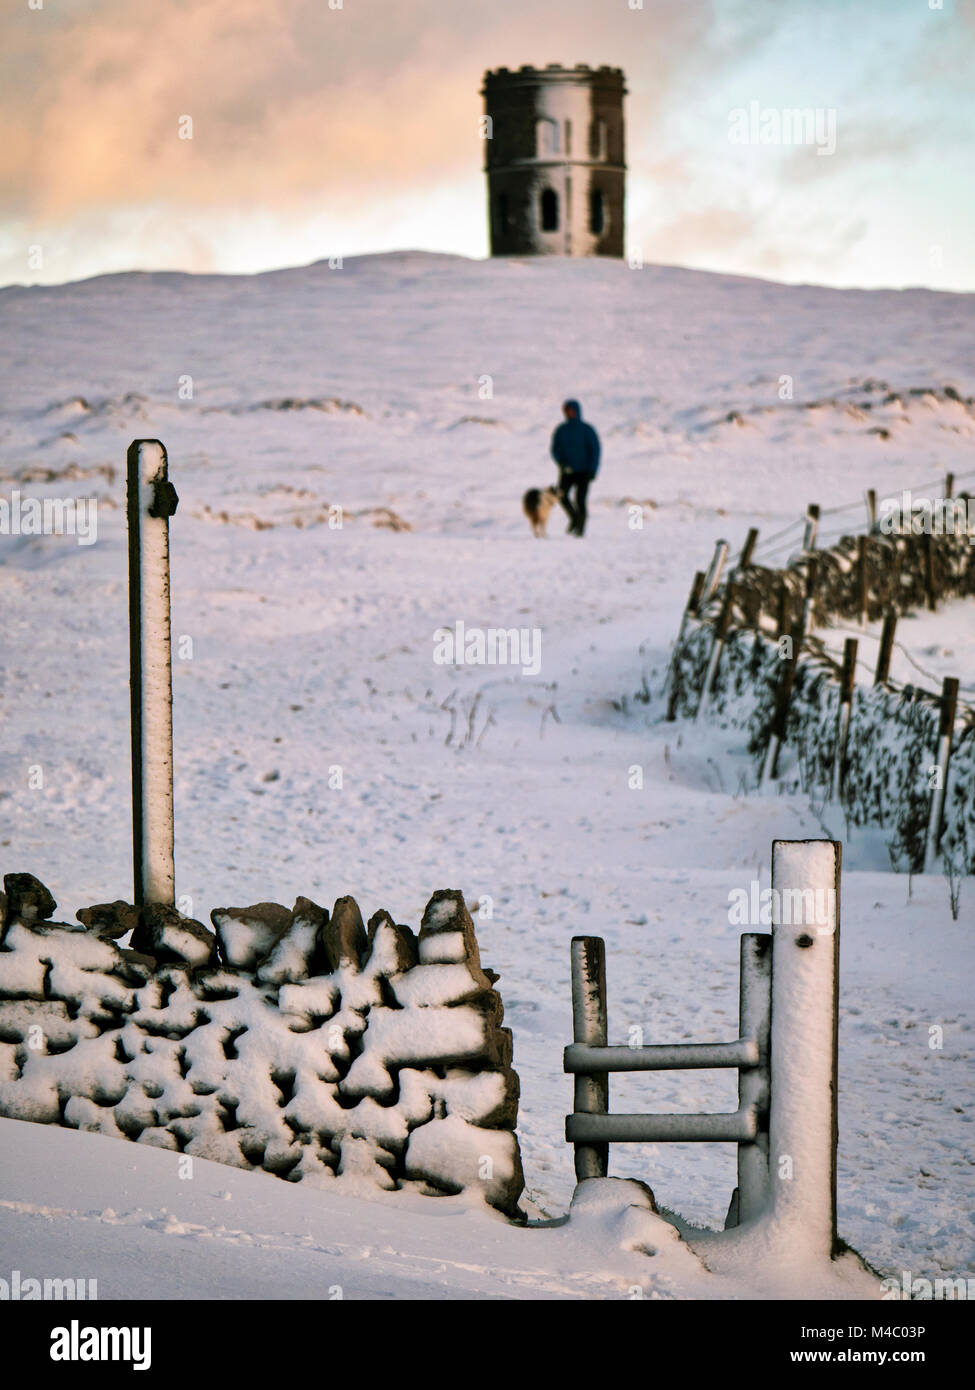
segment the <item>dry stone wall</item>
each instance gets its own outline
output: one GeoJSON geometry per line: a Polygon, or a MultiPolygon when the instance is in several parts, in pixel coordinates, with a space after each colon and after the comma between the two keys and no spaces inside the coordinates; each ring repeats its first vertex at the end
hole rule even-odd
{"type": "Polygon", "coordinates": [[[302,897],[291,910],[272,903],[213,911],[214,932],[162,905],[101,904],[78,912],[80,926],[49,921],[57,907],[46,887],[30,874],[7,874],[0,900],[0,1115],[103,1133],[314,1184],[390,1189],[411,1183],[432,1194],[480,1192],[491,1205],[513,1214],[524,1183],[515,1126],[519,1089],[495,973],[482,968],[474,928],[460,891],[437,891],[427,905],[418,934],[378,911],[366,926],[352,897],[339,898],[331,912],[302,897]]]}

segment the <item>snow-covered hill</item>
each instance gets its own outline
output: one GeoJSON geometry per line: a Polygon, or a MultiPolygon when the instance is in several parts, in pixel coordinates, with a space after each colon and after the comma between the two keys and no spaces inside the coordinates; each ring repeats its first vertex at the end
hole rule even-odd
{"type": "MultiPolygon", "coordinates": [[[[459,887],[474,905],[484,961],[499,971],[523,1089],[520,1126],[529,1194],[538,1211],[564,1212],[572,1190],[571,1154],[561,1137],[571,1089],[560,1062],[569,1033],[568,938],[590,931],[607,937],[611,1041],[640,1025],[648,1043],[734,1035],[738,931],[728,923],[728,891],[768,872],[770,840],[824,833],[806,801],[747,791],[740,751],[728,737],[661,723],[661,678],[691,577],[721,535],[739,545],[749,524],[772,536],[814,501],[828,508],[973,471],[975,297],[930,293],[836,291],[610,262],[483,262],[406,252],[248,278],[127,274],[59,287],[0,291],[0,493],[99,497],[98,544],[79,547],[71,537],[0,537],[3,656],[0,662],[0,869],[33,871],[53,888],[63,914],[130,893],[124,454],[132,437],[161,437],[181,502],[172,526],[174,635],[188,639],[175,671],[177,882],[193,916],[222,905],[354,893],[367,916],[381,906],[411,922],[436,887],[459,887]],[[546,542],[533,541],[519,505],[523,490],[552,480],[547,441],[565,395],[577,395],[605,445],[585,541],[567,537],[556,514],[546,542]],[[455,623],[540,630],[541,671],[436,664],[434,630],[455,623]],[[631,791],[628,770],[639,764],[645,786],[631,791]],[[646,679],[654,699],[633,701],[646,679]]],[[[962,887],[962,920],[952,924],[943,882],[892,877],[878,839],[856,835],[844,845],[839,1230],[877,1266],[922,1275],[972,1267],[968,1071],[975,884],[962,887]]],[[[722,1221],[735,1177],[731,1146],[617,1146],[612,1172],[646,1178],[660,1199],[698,1221],[722,1221]]],[[[612,1082],[615,1108],[718,1108],[732,1100],[732,1074],[677,1073],[612,1082]]],[[[975,623],[941,614],[929,654],[919,624],[917,660],[975,685],[975,623]]],[[[825,519],[824,535],[860,513],[825,519]]],[[[15,1173],[2,1196],[17,1201],[15,1173]]]]}

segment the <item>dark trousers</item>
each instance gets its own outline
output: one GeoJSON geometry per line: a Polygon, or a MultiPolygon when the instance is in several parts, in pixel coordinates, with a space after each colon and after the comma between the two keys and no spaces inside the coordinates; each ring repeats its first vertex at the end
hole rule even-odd
{"type": "Polygon", "coordinates": [[[563,471],[560,475],[559,499],[570,520],[569,532],[580,536],[584,534],[587,518],[586,499],[589,486],[592,480],[591,474],[563,471]]]}

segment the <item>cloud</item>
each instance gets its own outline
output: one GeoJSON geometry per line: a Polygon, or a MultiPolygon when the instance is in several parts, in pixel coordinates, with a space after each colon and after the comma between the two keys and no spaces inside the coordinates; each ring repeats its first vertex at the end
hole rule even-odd
{"type": "Polygon", "coordinates": [[[205,207],[251,200],[267,206],[317,195],[323,199],[353,190],[378,196],[424,181],[448,179],[480,160],[476,123],[481,108],[478,90],[485,65],[556,61],[628,62],[634,42],[652,35],[653,60],[637,65],[645,97],[658,96],[707,28],[710,4],[687,6],[648,0],[646,12],[593,7],[584,0],[564,0],[527,7],[509,0],[488,4],[439,0],[345,0],[341,10],[313,0],[97,0],[47,26],[47,11],[22,11],[10,37],[8,70],[34,73],[33,96],[24,81],[15,81],[0,109],[9,136],[0,152],[0,202],[5,209],[41,221],[64,218],[77,210],[142,203],[205,207]],[[180,117],[193,119],[193,139],[179,139],[180,117]]]}
{"type": "Polygon", "coordinates": [[[680,211],[677,215],[647,228],[642,241],[642,254],[662,263],[720,267],[732,273],[774,275],[793,280],[825,275],[832,280],[847,255],[861,244],[870,229],[862,217],[835,219],[828,215],[811,215],[797,237],[795,221],[788,208],[772,205],[757,196],[739,196],[737,207],[716,201],[680,211]]]}

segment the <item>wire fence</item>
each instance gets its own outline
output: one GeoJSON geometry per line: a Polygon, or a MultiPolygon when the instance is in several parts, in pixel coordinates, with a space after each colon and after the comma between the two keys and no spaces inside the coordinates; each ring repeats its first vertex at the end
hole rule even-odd
{"type": "Polygon", "coordinates": [[[805,783],[810,779],[857,824],[875,824],[889,830],[892,861],[915,870],[944,864],[947,876],[975,871],[975,705],[972,685],[945,675],[939,691],[890,679],[891,653],[897,648],[925,681],[938,682],[895,638],[897,620],[920,609],[934,610],[946,598],[975,600],[975,535],[969,494],[953,492],[954,484],[975,476],[973,471],[945,481],[945,497],[965,500],[963,512],[944,512],[944,526],[935,526],[933,507],[920,531],[911,510],[881,528],[876,522],[876,494],[870,491],[864,532],[843,529],[817,534],[822,513],[816,506],[758,546],[758,531],[752,527],[735,563],[721,581],[729,546],[719,540],[709,573],[698,571],[681,623],[665,686],[668,719],[716,714],[749,730],[749,752],[759,758],[761,786],[777,778],[781,750],[791,743],[805,783]],[[857,670],[871,671],[858,649],[870,623],[883,619],[872,681],[857,681],[857,670]],[[859,623],[855,636],[846,636],[840,657],[824,633],[852,620],[859,623]],[[773,556],[792,550],[787,566],[776,567],[773,556]]]}
{"type": "MultiPolygon", "coordinates": [[[[772,558],[778,558],[796,548],[795,541],[787,538],[794,532],[802,534],[808,523],[809,513],[796,517],[771,535],[763,538],[755,545],[752,554],[753,561],[761,557],[762,563],[772,558]]],[[[936,488],[944,488],[950,477],[953,491],[958,484],[975,479],[975,468],[961,474],[948,472],[934,479],[901,487],[896,495],[906,492],[919,497],[936,488]]],[[[818,518],[835,517],[861,511],[864,519],[864,531],[872,530],[869,498],[865,493],[861,498],[819,509],[818,518]]],[[[860,533],[844,527],[827,531],[817,529],[816,544],[819,549],[828,546],[847,535],[860,533]]],[[[740,561],[744,547],[738,552],[740,561]]]]}

